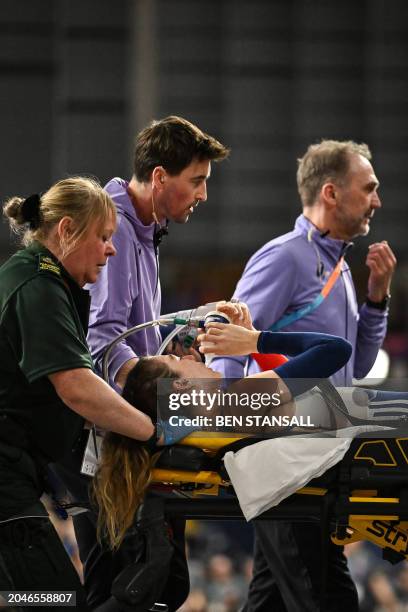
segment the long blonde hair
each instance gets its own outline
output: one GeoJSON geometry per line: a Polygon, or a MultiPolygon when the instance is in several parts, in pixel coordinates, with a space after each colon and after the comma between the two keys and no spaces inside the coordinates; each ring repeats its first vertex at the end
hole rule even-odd
{"type": "Polygon", "coordinates": [[[50,187],[41,197],[33,196],[38,198],[37,219],[34,225],[24,209],[25,198],[15,196],[6,201],[3,207],[3,213],[8,218],[11,229],[21,237],[22,243],[26,246],[34,241],[45,242],[51,230],[62,218],[67,216],[73,219],[75,229],[69,238],[64,240],[60,245],[64,257],[68,255],[85,236],[92,222],[98,221],[102,226],[109,217],[116,219],[116,208],[110,197],[95,179],[77,176],[61,180],[50,187]]]}
{"type": "Polygon", "coordinates": [[[143,499],[146,490],[150,483],[154,459],[147,450],[140,442],[112,433],[108,433],[104,440],[101,460],[93,482],[93,495],[98,507],[98,515],[97,532],[99,541],[106,538],[111,549],[117,549],[121,543],[126,531],[132,524],[136,511],[143,499]]]}
{"type": "MultiPolygon", "coordinates": [[[[99,466],[93,481],[93,497],[98,507],[97,533],[99,541],[106,539],[111,549],[117,549],[122,541],[127,530],[132,524],[137,510],[151,481],[152,469],[160,453],[156,453],[152,456],[142,442],[109,432],[104,439],[99,466]]],[[[167,365],[150,358],[141,358],[133,369],[129,372],[123,392],[124,399],[148,415],[155,423],[157,408],[157,378],[176,378],[174,374],[167,365]]]]}

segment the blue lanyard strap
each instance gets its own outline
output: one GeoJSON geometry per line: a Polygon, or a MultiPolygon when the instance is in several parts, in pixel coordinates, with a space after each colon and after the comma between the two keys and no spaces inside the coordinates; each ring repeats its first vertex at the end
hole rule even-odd
{"type": "Polygon", "coordinates": [[[344,260],[344,254],[339,260],[332,272],[326,283],[320,292],[312,302],[289,314],[283,316],[268,329],[271,331],[277,331],[286,326],[304,317],[315,310],[328,296],[340,275],[344,260]]]}

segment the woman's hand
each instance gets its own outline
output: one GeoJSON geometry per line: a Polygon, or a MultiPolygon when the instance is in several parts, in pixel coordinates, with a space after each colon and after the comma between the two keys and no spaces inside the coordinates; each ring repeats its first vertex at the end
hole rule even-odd
{"type": "Polygon", "coordinates": [[[231,323],[243,327],[248,330],[255,331],[252,323],[252,319],[248,307],[245,303],[241,302],[229,302],[221,301],[217,303],[216,310],[227,315],[231,319],[231,323]]]}
{"type": "Polygon", "coordinates": [[[257,351],[257,346],[258,338],[261,332],[252,329],[247,329],[238,325],[212,322],[207,325],[205,332],[200,334],[197,339],[200,344],[199,351],[204,354],[209,353],[219,355],[246,355],[257,351]]]}

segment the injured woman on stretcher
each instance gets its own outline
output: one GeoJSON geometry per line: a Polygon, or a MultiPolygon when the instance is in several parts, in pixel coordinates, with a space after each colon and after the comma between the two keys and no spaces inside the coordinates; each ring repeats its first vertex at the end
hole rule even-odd
{"type": "MultiPolygon", "coordinates": [[[[290,356],[289,360],[275,369],[253,374],[240,381],[228,381],[227,389],[219,374],[189,356],[181,358],[171,355],[141,358],[128,376],[123,394],[127,401],[148,414],[157,424],[158,435],[163,437],[167,443],[176,442],[193,430],[216,429],[196,419],[200,416],[214,419],[214,404],[207,397],[222,398],[225,391],[235,398],[235,405],[217,405],[216,413],[223,418],[235,411],[242,416],[242,427],[233,427],[232,432],[256,435],[261,441],[224,456],[224,463],[246,519],[250,520],[273,506],[340,461],[348,449],[353,437],[375,430],[387,435],[393,428],[393,417],[399,424],[408,407],[408,394],[377,391],[359,388],[334,388],[327,379],[347,362],[351,354],[351,345],[344,339],[326,334],[261,332],[254,330],[247,306],[227,303],[217,308],[230,316],[231,324],[211,322],[198,338],[200,353],[222,355],[242,355],[256,353],[278,353],[290,356]],[[275,400],[274,405],[254,411],[247,402],[244,409],[240,403],[240,395],[261,397],[259,391],[275,400]],[[288,425],[265,426],[265,421],[247,421],[243,418],[255,412],[270,417],[286,417],[288,425]],[[171,388],[166,401],[167,413],[157,409],[158,385],[162,381],[170,382],[171,388]],[[191,423],[171,417],[181,412],[191,417],[191,423]],[[204,406],[191,399],[203,399],[204,406]]],[[[136,512],[151,481],[151,473],[161,448],[157,446],[153,453],[141,442],[110,433],[104,439],[101,459],[93,485],[99,509],[99,528],[114,549],[119,545],[136,512]]]]}

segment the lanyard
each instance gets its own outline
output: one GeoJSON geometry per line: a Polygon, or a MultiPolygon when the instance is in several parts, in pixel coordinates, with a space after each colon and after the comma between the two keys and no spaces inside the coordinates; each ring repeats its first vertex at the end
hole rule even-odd
{"type": "Polygon", "coordinates": [[[276,331],[304,317],[313,311],[327,298],[340,275],[344,261],[344,255],[342,255],[336,265],[327,281],[321,291],[313,301],[305,306],[289,314],[282,317],[269,328],[270,331],[276,331]]]}

